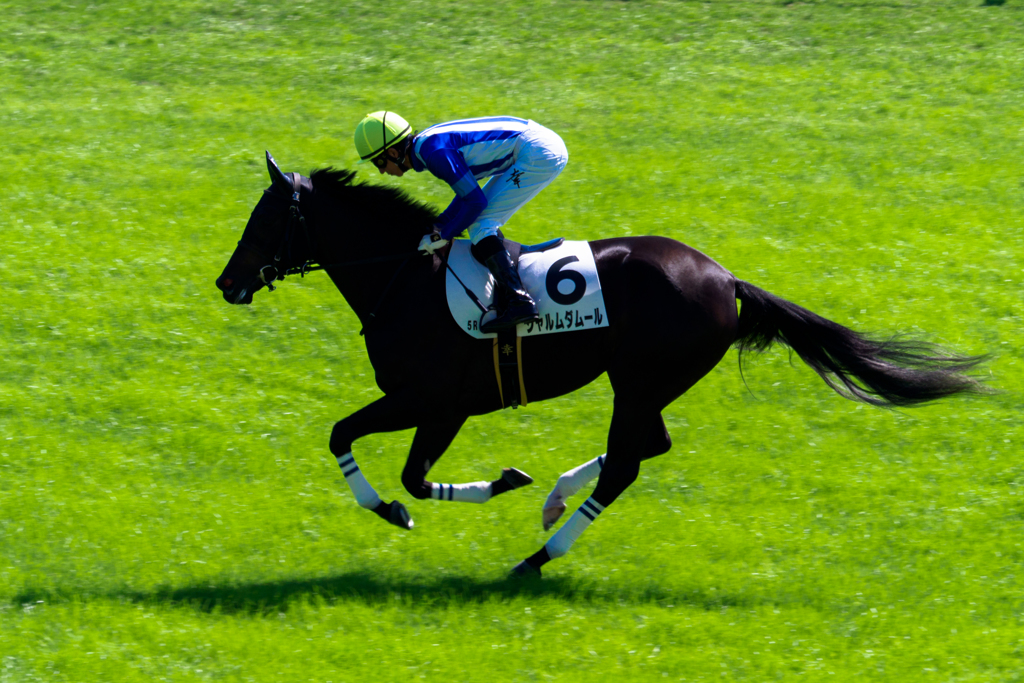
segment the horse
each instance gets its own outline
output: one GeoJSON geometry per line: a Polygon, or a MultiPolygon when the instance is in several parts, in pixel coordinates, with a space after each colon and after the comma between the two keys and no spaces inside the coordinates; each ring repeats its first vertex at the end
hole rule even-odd
{"type": "MultiPolygon", "coordinates": [[[[521,373],[533,402],[571,393],[607,373],[615,397],[606,453],[562,474],[544,504],[542,519],[546,531],[564,514],[567,499],[596,478],[598,482],[590,495],[539,551],[514,566],[512,575],[540,575],[542,565],[565,554],[585,529],[637,479],[641,462],[668,452],[673,444],[660,413],[715,367],[731,347],[739,348],[741,367],[744,352],[762,352],[777,343],[789,347],[836,392],[849,399],[883,407],[911,406],[960,394],[985,393],[987,389],[967,373],[987,357],[957,355],[931,343],[909,339],[872,339],[739,279],[708,256],[680,242],[660,236],[634,236],[590,241],[605,301],[608,326],[521,339],[521,373]]],[[[216,284],[229,304],[251,304],[255,293],[288,275],[324,269],[359,319],[377,384],[384,396],[334,424],[329,443],[358,504],[400,528],[411,529],[414,523],[402,502],[382,502],[355,462],[352,443],[368,434],[416,429],[400,481],[413,498],[483,503],[492,497],[533,482],[527,474],[507,467],[498,479],[467,484],[436,484],[425,479],[469,417],[504,408],[496,384],[491,339],[474,339],[461,330],[447,311],[445,286],[447,246],[431,256],[414,250],[437,218],[436,210],[392,187],[356,182],[354,172],[329,168],[314,170],[308,177],[282,171],[267,151],[271,184],[256,203],[239,242],[216,284]]]]}

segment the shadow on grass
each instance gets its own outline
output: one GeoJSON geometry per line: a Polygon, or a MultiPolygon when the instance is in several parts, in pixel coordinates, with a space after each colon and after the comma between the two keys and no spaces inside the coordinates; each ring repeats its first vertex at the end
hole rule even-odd
{"type": "Polygon", "coordinates": [[[150,591],[114,591],[106,593],[75,592],[71,594],[60,591],[26,589],[12,599],[15,604],[43,602],[50,604],[104,599],[143,604],[158,604],[178,606],[225,614],[269,614],[285,612],[295,604],[330,604],[340,601],[356,601],[368,604],[403,604],[412,607],[440,606],[521,598],[530,599],[552,599],[575,603],[654,604],[680,607],[685,605],[709,610],[770,604],[775,602],[763,595],[737,596],[712,595],[703,591],[669,590],[654,584],[646,586],[586,583],[558,577],[540,579],[535,577],[483,580],[462,576],[448,576],[426,579],[411,576],[374,574],[369,572],[351,572],[334,576],[250,584],[195,586],[179,588],[157,588],[150,591]]]}

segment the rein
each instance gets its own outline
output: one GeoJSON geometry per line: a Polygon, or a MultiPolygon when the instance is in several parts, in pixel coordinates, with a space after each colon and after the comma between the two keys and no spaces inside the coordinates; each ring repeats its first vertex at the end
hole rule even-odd
{"type": "Polygon", "coordinates": [[[416,251],[412,251],[370,258],[323,265],[313,265],[316,261],[310,260],[300,266],[297,266],[286,269],[278,279],[283,279],[283,275],[290,275],[299,274],[301,278],[305,273],[332,268],[337,268],[392,261],[402,259],[407,259],[421,252],[416,251]]]}

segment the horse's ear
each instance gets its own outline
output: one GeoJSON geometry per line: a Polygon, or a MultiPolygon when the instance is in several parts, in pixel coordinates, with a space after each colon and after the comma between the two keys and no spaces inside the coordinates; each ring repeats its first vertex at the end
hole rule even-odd
{"type": "Polygon", "coordinates": [[[294,190],[292,182],[280,169],[270,152],[266,151],[267,164],[273,187],[287,194],[292,194],[294,190]]]}

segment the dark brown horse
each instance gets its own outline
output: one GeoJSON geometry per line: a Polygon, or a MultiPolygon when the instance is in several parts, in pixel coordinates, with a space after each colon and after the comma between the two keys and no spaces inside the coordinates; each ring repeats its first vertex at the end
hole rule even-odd
{"type": "MultiPolygon", "coordinates": [[[[533,402],[573,392],[607,372],[615,396],[606,454],[562,475],[544,510],[546,528],[565,511],[565,499],[596,477],[594,492],[540,551],[515,567],[517,573],[539,572],[544,563],[565,553],[582,531],[637,478],[641,461],[667,452],[672,445],[660,412],[713,369],[730,347],[761,351],[778,342],[789,346],[834,389],[845,397],[879,406],[907,406],[962,393],[978,392],[981,386],[963,374],[984,359],[951,355],[925,342],[870,339],[734,277],[712,259],[678,241],[652,236],[591,241],[607,310],[609,327],[523,339],[523,379],[533,402]]],[[[327,169],[313,172],[310,178],[282,173],[267,153],[272,183],[255,207],[236,250],[216,283],[229,303],[248,304],[257,290],[314,262],[322,265],[363,324],[367,350],[383,397],[335,424],[329,443],[359,503],[403,529],[413,525],[402,503],[382,503],[355,464],[351,444],[367,434],[416,428],[402,481],[412,497],[479,502],[532,481],[512,468],[495,481],[456,485],[434,484],[424,479],[469,417],[501,409],[490,340],[473,339],[458,327],[446,309],[444,254],[421,256],[413,251],[436,217],[434,210],[389,187],[355,183],[352,172],[327,169]]]]}

